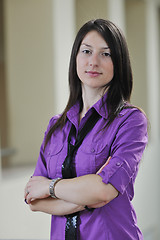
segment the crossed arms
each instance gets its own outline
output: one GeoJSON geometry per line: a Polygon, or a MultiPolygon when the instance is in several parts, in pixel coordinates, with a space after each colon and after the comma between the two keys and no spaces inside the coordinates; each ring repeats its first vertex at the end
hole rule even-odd
{"type": "Polygon", "coordinates": [[[45,177],[39,176],[34,176],[30,178],[25,188],[24,196],[32,211],[38,211],[54,215],[65,215],[84,210],[86,205],[92,208],[98,208],[103,206],[118,196],[118,192],[110,183],[106,184],[102,182],[102,178],[98,175],[102,170],[109,162],[110,158],[107,161],[97,173],[98,174],[90,174],[70,179],[63,179],[56,184],[55,189],[55,193],[58,199],[54,199],[50,197],[49,190],[49,185],[51,180],[45,177]]]}

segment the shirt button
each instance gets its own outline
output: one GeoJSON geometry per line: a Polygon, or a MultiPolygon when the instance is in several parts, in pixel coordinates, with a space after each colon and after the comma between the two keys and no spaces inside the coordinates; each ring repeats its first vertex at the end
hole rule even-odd
{"type": "Polygon", "coordinates": [[[117,161],[116,166],[120,166],[120,162],[118,162],[117,161]]]}
{"type": "Polygon", "coordinates": [[[93,149],[92,147],[91,152],[94,153],[95,151],[94,147],[93,149]]]}

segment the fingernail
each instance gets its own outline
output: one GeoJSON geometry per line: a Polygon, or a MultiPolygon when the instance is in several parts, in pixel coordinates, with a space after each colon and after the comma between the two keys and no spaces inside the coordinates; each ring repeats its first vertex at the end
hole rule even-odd
{"type": "Polygon", "coordinates": [[[27,205],[28,204],[26,199],[24,199],[24,201],[27,205]]]}

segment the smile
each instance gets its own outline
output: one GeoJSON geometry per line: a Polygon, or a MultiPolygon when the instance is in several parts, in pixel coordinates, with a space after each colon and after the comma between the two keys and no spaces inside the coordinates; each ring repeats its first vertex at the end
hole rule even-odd
{"type": "Polygon", "coordinates": [[[89,75],[91,77],[97,77],[102,74],[102,73],[94,71],[86,71],[87,75],[89,75]]]}

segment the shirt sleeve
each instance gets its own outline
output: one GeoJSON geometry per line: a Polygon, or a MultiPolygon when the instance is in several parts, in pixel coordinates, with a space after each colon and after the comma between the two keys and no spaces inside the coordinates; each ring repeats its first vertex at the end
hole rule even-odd
{"type": "Polygon", "coordinates": [[[102,181],[107,184],[107,183],[111,183],[122,195],[126,189],[128,185],[131,181],[133,182],[138,170],[139,163],[142,157],[143,152],[148,141],[147,126],[147,120],[145,116],[141,111],[137,109],[129,114],[125,119],[120,125],[118,129],[114,140],[111,146],[111,150],[110,155],[111,155],[111,159],[109,163],[102,171],[99,175],[102,177],[102,181]]]}
{"type": "Polygon", "coordinates": [[[43,141],[41,145],[39,155],[36,166],[34,172],[33,176],[40,176],[47,177],[48,179],[47,163],[45,154],[44,149],[45,139],[48,132],[51,127],[51,125],[52,127],[56,119],[56,117],[54,117],[50,119],[46,132],[45,132],[43,141]]]}

